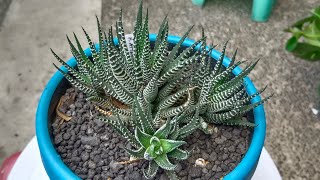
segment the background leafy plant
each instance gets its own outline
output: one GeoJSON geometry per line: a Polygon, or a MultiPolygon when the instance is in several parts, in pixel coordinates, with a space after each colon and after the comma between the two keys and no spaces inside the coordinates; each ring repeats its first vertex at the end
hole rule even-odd
{"type": "Polygon", "coordinates": [[[311,11],[312,15],[303,19],[299,20],[286,30],[286,32],[290,32],[293,36],[287,41],[286,46],[286,50],[293,53],[296,56],[309,61],[315,61],[320,60],[320,6],[311,11]]]}
{"type": "MultiPolygon", "coordinates": [[[[293,24],[293,25],[284,31],[291,33],[292,37],[287,41],[286,46],[286,50],[293,53],[296,56],[305,60],[310,61],[316,61],[320,60],[320,6],[311,11],[312,15],[303,19],[300,20],[293,24]]],[[[318,93],[320,96],[320,84],[318,87],[318,93]]]]}

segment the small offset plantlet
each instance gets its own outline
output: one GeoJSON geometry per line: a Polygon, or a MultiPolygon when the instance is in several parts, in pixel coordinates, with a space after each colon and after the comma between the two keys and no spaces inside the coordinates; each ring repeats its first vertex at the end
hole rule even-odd
{"type": "Polygon", "coordinates": [[[128,46],[126,42],[121,13],[116,25],[116,36],[119,41],[114,41],[112,26],[106,34],[102,30],[97,17],[99,40],[99,49],[94,44],[87,33],[83,30],[88,41],[92,55],[91,59],[85,55],[76,35],[74,35],[76,45],[67,37],[72,52],[77,62],[77,68],[71,67],[60,58],[56,53],[52,52],[61,64],[67,69],[68,73],[55,66],[66,78],[69,82],[87,95],[89,101],[95,103],[97,110],[105,116],[98,117],[109,124],[134,146],[135,150],[127,149],[128,153],[133,157],[149,161],[149,166],[144,172],[146,178],[154,177],[159,168],[163,168],[171,179],[176,179],[174,172],[175,166],[173,162],[187,158],[190,153],[180,148],[185,143],[184,139],[198,128],[208,134],[214,133],[213,128],[215,124],[248,126],[252,127],[256,125],[243,117],[246,113],[268,100],[270,96],[254,104],[250,104],[251,99],[263,92],[265,88],[249,97],[246,93],[246,87],[243,80],[252,70],[258,62],[249,63],[239,75],[235,76],[231,73],[236,67],[245,62],[235,62],[237,50],[233,56],[230,65],[226,68],[222,66],[227,43],[223,47],[221,55],[215,62],[211,56],[214,47],[206,46],[206,38],[202,29],[202,38],[186,48],[182,45],[192,28],[191,26],[177,44],[169,50],[168,35],[169,27],[167,17],[165,17],[159,29],[155,43],[149,41],[148,10],[143,18],[142,1],[140,3],[133,34],[134,40],[132,51],[128,46]]]}
{"type": "Polygon", "coordinates": [[[128,140],[135,148],[134,150],[130,149],[125,150],[134,158],[147,160],[149,163],[148,168],[143,171],[146,178],[151,178],[155,176],[159,168],[159,167],[165,170],[166,174],[172,179],[176,179],[176,176],[173,170],[175,169],[176,165],[171,162],[172,158],[176,161],[180,160],[184,160],[188,158],[189,152],[181,149],[179,147],[187,143],[181,139],[183,139],[197,129],[197,123],[199,119],[199,111],[196,111],[191,121],[187,124],[181,124],[183,118],[185,113],[182,114],[173,118],[169,118],[159,129],[155,129],[153,125],[159,116],[152,118],[150,103],[145,111],[141,105],[143,102],[137,100],[136,97],[133,108],[133,113],[131,121],[135,124],[134,129],[134,133],[130,131],[130,128],[125,125],[125,121],[118,116],[101,116],[99,119],[108,123],[120,134],[128,140]]]}
{"type": "Polygon", "coordinates": [[[286,46],[286,50],[293,53],[296,56],[306,60],[313,61],[320,60],[320,7],[317,7],[311,11],[312,15],[303,19],[300,20],[293,24],[293,25],[284,31],[291,33],[292,37],[287,41],[286,46]]]}

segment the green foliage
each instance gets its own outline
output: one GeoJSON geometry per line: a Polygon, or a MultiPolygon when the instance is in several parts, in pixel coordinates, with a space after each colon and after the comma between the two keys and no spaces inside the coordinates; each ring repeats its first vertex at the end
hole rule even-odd
{"type": "Polygon", "coordinates": [[[96,47],[85,30],[84,31],[93,56],[89,59],[85,54],[75,34],[75,45],[67,38],[72,52],[77,62],[77,68],[71,67],[52,51],[60,63],[67,68],[68,73],[64,72],[55,65],[58,70],[63,73],[67,80],[76,87],[87,94],[89,100],[101,109],[112,111],[112,116],[104,116],[98,117],[112,126],[118,133],[129,141],[136,149],[126,149],[131,156],[149,161],[149,167],[143,172],[147,178],[153,177],[159,168],[163,168],[171,179],[176,177],[173,170],[176,166],[172,163],[172,159],[181,160],[188,158],[189,152],[179,148],[186,142],[182,141],[197,129],[201,129],[206,133],[213,133],[212,125],[217,124],[248,126],[252,127],[256,125],[242,118],[247,112],[267,101],[268,97],[255,104],[250,104],[250,101],[264,91],[264,89],[251,96],[247,95],[243,79],[251,72],[258,62],[249,63],[238,76],[233,76],[232,71],[243,62],[235,62],[237,50],[233,56],[230,65],[226,69],[222,64],[225,57],[227,42],[223,47],[221,55],[214,65],[211,53],[214,47],[207,47],[205,34],[202,29],[202,38],[189,47],[183,49],[182,44],[187,37],[193,27],[189,28],[176,45],[169,49],[168,38],[169,27],[167,17],[161,23],[156,40],[152,46],[149,39],[148,20],[148,12],[143,16],[142,1],[139,8],[133,34],[134,36],[133,51],[129,51],[126,41],[123,26],[121,11],[120,16],[116,24],[116,36],[119,42],[116,46],[113,40],[114,36],[112,26],[106,34],[102,30],[98,18],[97,20],[100,50],[96,47]]]}
{"type": "Polygon", "coordinates": [[[286,31],[291,33],[292,37],[287,41],[286,46],[286,50],[293,53],[296,56],[309,61],[313,61],[320,60],[320,7],[318,7],[311,11],[312,15],[303,19],[300,20],[293,24],[290,28],[286,29],[286,31]]]}

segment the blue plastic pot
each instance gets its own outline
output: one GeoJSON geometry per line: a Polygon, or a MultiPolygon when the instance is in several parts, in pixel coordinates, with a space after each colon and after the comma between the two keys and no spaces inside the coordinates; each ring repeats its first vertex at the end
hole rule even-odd
{"type": "MultiPolygon", "coordinates": [[[[40,99],[36,115],[36,134],[42,161],[48,175],[51,179],[58,180],[63,180],[67,179],[70,180],[81,179],[75,174],[63,162],[53,145],[51,138],[49,119],[49,108],[55,92],[58,86],[64,77],[60,72],[56,72],[50,80],[44,90],[40,99]]],[[[226,180],[235,180],[250,179],[254,172],[259,159],[264,142],[266,130],[266,123],[263,105],[255,108],[253,112],[254,116],[254,121],[257,125],[254,129],[250,146],[244,157],[234,170],[232,171],[223,178],[226,180]]],[[[246,76],[245,81],[247,85],[247,91],[249,95],[253,94],[257,91],[250,79],[246,76]]],[[[176,44],[181,38],[177,36],[169,36],[168,39],[169,43],[176,44]]],[[[186,47],[190,46],[195,42],[187,38],[182,45],[186,47]]],[[[215,60],[220,56],[220,52],[213,50],[211,55],[215,60]]],[[[69,65],[76,66],[76,62],[73,56],[68,62],[69,65]]],[[[225,57],[223,64],[224,66],[228,66],[230,62],[229,58],[225,57]]],[[[240,73],[242,70],[238,67],[232,72],[236,75],[240,73]]],[[[252,104],[262,99],[258,96],[252,99],[252,104]]],[[[154,42],[156,38],[155,34],[150,34],[150,40],[154,42]]],[[[90,57],[91,55],[90,49],[85,49],[85,54],[90,57]]],[[[117,39],[114,40],[117,44],[117,39]]],[[[65,71],[67,69],[61,68],[65,71]]]]}

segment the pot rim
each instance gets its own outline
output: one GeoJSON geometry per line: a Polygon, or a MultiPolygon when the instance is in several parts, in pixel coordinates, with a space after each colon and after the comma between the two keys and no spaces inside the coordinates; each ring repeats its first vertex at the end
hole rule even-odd
{"type": "MultiPolygon", "coordinates": [[[[80,179],[62,160],[55,149],[50,137],[48,122],[48,112],[50,103],[53,95],[58,85],[63,78],[63,75],[57,71],[49,81],[44,90],[39,101],[36,116],[36,135],[41,156],[42,161],[48,175],[52,179],[80,179]]],[[[223,178],[224,180],[239,179],[245,179],[251,176],[258,162],[264,143],[266,131],[266,122],[264,108],[262,104],[253,110],[255,125],[250,145],[245,155],[237,166],[223,178]]],[[[251,95],[257,92],[257,90],[251,80],[247,76],[243,79],[247,85],[246,89],[248,94],[251,95]]],[[[170,35],[168,37],[168,42],[176,45],[181,38],[182,37],[170,35]]],[[[218,59],[221,53],[214,49],[213,48],[211,55],[214,59],[218,59]]],[[[181,46],[191,46],[195,41],[190,39],[186,39],[181,46]]],[[[71,57],[67,63],[71,66],[76,66],[76,61],[74,57],[71,57]]],[[[226,68],[230,64],[230,60],[228,57],[224,57],[223,64],[226,68]]],[[[242,71],[240,67],[236,67],[232,72],[237,75],[242,71]]],[[[251,103],[259,102],[261,99],[260,95],[252,99],[251,103]]],[[[157,34],[149,34],[150,41],[155,41],[157,34]]],[[[84,51],[87,56],[91,55],[90,47],[84,50],[84,51]]],[[[61,67],[63,71],[67,72],[66,67],[61,67]]],[[[117,37],[113,40],[118,43],[117,37]]],[[[98,43],[95,48],[99,49],[98,43]]]]}

